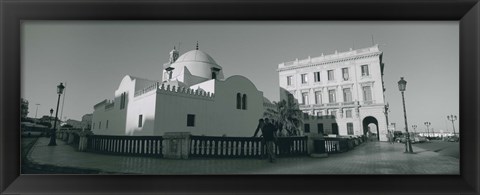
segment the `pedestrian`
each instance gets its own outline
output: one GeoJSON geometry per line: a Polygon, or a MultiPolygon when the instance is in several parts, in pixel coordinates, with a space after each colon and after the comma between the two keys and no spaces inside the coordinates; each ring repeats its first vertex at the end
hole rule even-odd
{"type": "Polygon", "coordinates": [[[389,131],[389,133],[391,140],[391,144],[394,144],[395,142],[395,137],[393,131],[389,131]]]}
{"type": "Polygon", "coordinates": [[[259,119],[259,121],[257,127],[253,136],[254,137],[256,137],[258,132],[262,129],[265,124],[264,121],[264,119],[259,119]]]}
{"type": "Polygon", "coordinates": [[[393,145],[394,141],[393,135],[391,131],[388,131],[389,141],[391,145],[392,143],[393,145]]]}
{"type": "Polygon", "coordinates": [[[274,144],[276,137],[276,130],[277,130],[274,124],[271,123],[267,117],[264,121],[265,123],[262,129],[263,140],[265,144],[267,151],[268,159],[270,162],[274,162],[275,160],[274,148],[274,144]]]}

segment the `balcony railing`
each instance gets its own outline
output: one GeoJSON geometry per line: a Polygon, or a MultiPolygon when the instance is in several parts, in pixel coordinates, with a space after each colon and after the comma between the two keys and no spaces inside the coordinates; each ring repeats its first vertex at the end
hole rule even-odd
{"type": "MultiPolygon", "coordinates": [[[[303,105],[305,104],[299,105],[299,108],[303,110],[308,109],[318,109],[322,108],[337,107],[341,107],[339,106],[346,107],[353,107],[357,105],[357,101],[354,101],[350,102],[341,102],[331,103],[319,104],[315,104],[303,105]]],[[[372,104],[371,102],[368,104],[372,104]]]]}
{"type": "MultiPolygon", "coordinates": [[[[190,152],[189,156],[194,157],[205,157],[228,158],[252,158],[261,157],[266,154],[266,148],[262,142],[262,138],[252,137],[228,137],[206,136],[191,136],[190,148],[190,152]]],[[[279,137],[274,147],[275,154],[279,156],[302,156],[307,155],[307,136],[301,136],[299,137],[279,137]]]]}
{"type": "Polygon", "coordinates": [[[368,105],[375,104],[375,101],[373,100],[369,100],[367,101],[363,101],[362,105],[363,104],[364,105],[368,105]]]}
{"type": "Polygon", "coordinates": [[[332,107],[339,106],[339,103],[327,103],[327,105],[326,103],[327,107],[332,107]]]}
{"type": "Polygon", "coordinates": [[[354,101],[350,101],[352,102],[344,102],[343,101],[342,106],[354,106],[356,102],[354,101]]]}
{"type": "Polygon", "coordinates": [[[305,105],[303,104],[298,106],[300,107],[298,108],[303,109],[307,109],[312,108],[312,105],[305,105]]]}

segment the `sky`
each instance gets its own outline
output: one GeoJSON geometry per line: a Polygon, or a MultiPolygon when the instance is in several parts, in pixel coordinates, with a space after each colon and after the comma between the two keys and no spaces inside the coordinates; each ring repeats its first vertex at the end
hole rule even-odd
{"type": "MultiPolygon", "coordinates": [[[[124,76],[129,75],[154,80],[161,80],[162,64],[168,62],[170,52],[175,45],[181,54],[194,49],[198,40],[199,49],[211,55],[218,64],[223,67],[225,78],[234,75],[242,75],[250,79],[265,96],[274,102],[279,99],[278,63],[327,54],[372,46],[377,43],[383,53],[385,92],[386,101],[390,104],[389,121],[397,124],[397,129],[404,129],[402,100],[397,83],[402,76],[407,82],[405,97],[409,129],[414,125],[418,125],[417,132],[425,129],[424,122],[431,122],[430,129],[452,131],[452,123],[446,119],[448,114],[459,115],[459,23],[455,21],[367,21],[362,22],[336,21],[23,21],[21,28],[22,37],[21,96],[29,101],[29,117],[48,115],[51,108],[56,109],[57,98],[56,87],[62,81],[66,86],[63,114],[59,109],[59,117],[78,120],[85,114],[93,113],[93,105],[105,99],[113,99],[115,90],[124,76]]],[[[458,119],[455,123],[455,131],[459,130],[458,119]]]]}

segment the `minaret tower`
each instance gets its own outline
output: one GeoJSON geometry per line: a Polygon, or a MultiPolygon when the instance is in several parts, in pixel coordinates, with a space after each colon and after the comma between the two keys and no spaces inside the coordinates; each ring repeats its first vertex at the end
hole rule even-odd
{"type": "Polygon", "coordinates": [[[171,64],[175,62],[178,58],[179,56],[179,52],[176,50],[175,45],[173,49],[169,54],[169,63],[171,64]]]}
{"type": "Polygon", "coordinates": [[[166,74],[164,74],[164,81],[173,79],[172,78],[172,71],[174,68],[170,66],[177,60],[179,56],[179,52],[176,50],[175,45],[173,49],[169,54],[169,62],[164,64],[164,69],[166,74]],[[166,76],[166,80],[165,78],[166,76]]]}

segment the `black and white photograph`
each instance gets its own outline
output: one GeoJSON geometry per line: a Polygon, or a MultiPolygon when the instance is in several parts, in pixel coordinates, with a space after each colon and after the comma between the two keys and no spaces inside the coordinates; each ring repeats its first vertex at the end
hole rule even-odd
{"type": "Polygon", "coordinates": [[[20,70],[21,156],[21,174],[117,174],[154,175],[404,175],[460,175],[460,148],[462,129],[460,125],[460,48],[459,21],[205,21],[199,20],[165,21],[91,21],[25,20],[20,24],[21,62],[20,70]]]}

